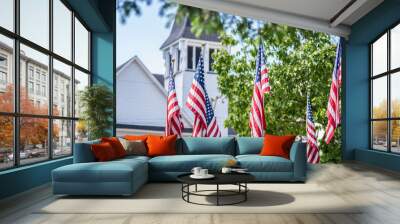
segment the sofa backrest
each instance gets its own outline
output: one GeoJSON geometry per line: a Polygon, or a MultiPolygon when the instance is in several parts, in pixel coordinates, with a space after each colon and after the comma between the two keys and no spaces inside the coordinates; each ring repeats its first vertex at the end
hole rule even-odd
{"type": "Polygon", "coordinates": [[[100,140],[95,140],[91,141],[83,142],[79,143],[75,143],[74,148],[73,159],[73,163],[78,163],[95,162],[96,160],[91,150],[91,145],[100,143],[100,140]]]}
{"type": "MultiPolygon", "coordinates": [[[[264,137],[257,138],[249,137],[240,137],[206,138],[202,138],[184,137],[177,140],[176,146],[177,150],[177,154],[186,154],[190,155],[203,154],[223,154],[230,155],[259,154],[263,146],[264,137]]],[[[74,151],[73,159],[74,163],[92,162],[96,161],[96,160],[91,150],[91,144],[96,144],[100,142],[100,140],[95,140],[75,144],[74,151]]],[[[293,142],[292,149],[298,146],[299,142],[293,142]]]]}
{"type": "Polygon", "coordinates": [[[183,137],[177,144],[177,154],[187,154],[191,155],[200,154],[220,154],[235,155],[235,140],[233,137],[211,138],[204,138],[183,137]]]}
{"type": "Polygon", "coordinates": [[[251,154],[258,154],[260,153],[263,146],[264,137],[253,138],[255,137],[237,137],[236,140],[236,155],[251,154]]]}

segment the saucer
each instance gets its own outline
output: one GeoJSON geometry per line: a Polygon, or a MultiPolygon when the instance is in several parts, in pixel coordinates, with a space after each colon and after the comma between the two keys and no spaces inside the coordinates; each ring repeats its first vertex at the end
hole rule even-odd
{"type": "Polygon", "coordinates": [[[190,174],[190,178],[195,179],[211,179],[215,177],[215,176],[211,174],[203,175],[196,175],[192,174],[191,176],[190,174]]]}

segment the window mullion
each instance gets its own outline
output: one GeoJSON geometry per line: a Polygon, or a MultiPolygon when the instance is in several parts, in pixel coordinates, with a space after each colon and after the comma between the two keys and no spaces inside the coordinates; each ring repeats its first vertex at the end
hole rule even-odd
{"type": "MultiPolygon", "coordinates": [[[[52,120],[53,112],[53,63],[53,59],[52,55],[49,55],[49,60],[48,81],[48,87],[49,109],[48,114],[49,112],[50,117],[48,120],[48,145],[49,159],[53,159],[53,118],[52,120]]],[[[53,52],[53,0],[49,0],[49,48],[50,52],[53,52]]]]}
{"type": "Polygon", "coordinates": [[[370,139],[369,143],[370,145],[370,149],[373,149],[373,143],[374,139],[373,132],[373,120],[372,122],[373,116],[373,81],[372,77],[373,71],[373,48],[371,44],[369,48],[370,50],[369,61],[370,67],[369,65],[370,72],[369,70],[370,79],[369,77],[370,82],[369,83],[370,87],[369,96],[369,114],[370,118],[369,129],[370,135],[369,133],[370,139]]]}
{"type": "MultiPolygon", "coordinates": [[[[20,109],[19,101],[20,99],[20,78],[19,80],[20,72],[20,46],[19,39],[15,37],[14,42],[14,79],[14,112],[19,115],[20,109]]],[[[14,166],[20,166],[20,156],[19,152],[20,138],[19,139],[20,133],[20,121],[19,117],[14,116],[14,127],[13,131],[14,145],[14,166]]],[[[17,35],[19,35],[20,29],[20,0],[14,0],[14,29],[17,35]]]]}
{"type": "MultiPolygon", "coordinates": [[[[387,103],[387,117],[389,118],[393,117],[391,115],[391,76],[390,72],[387,76],[387,103]]],[[[391,62],[390,53],[390,48],[391,50],[390,41],[390,29],[387,33],[387,71],[391,70],[390,69],[390,60],[391,62]]],[[[390,152],[391,152],[391,142],[392,144],[391,137],[391,120],[389,119],[387,123],[387,136],[388,146],[387,151],[390,152]]]]}
{"type": "MultiPolygon", "coordinates": [[[[71,16],[71,20],[72,26],[71,31],[71,59],[74,66],[71,67],[71,89],[72,93],[71,98],[71,117],[75,118],[75,19],[74,21],[75,16],[75,12],[73,10],[71,16]]],[[[76,121],[72,120],[71,140],[71,144],[72,156],[74,153],[75,133],[75,131],[76,121]]]]}

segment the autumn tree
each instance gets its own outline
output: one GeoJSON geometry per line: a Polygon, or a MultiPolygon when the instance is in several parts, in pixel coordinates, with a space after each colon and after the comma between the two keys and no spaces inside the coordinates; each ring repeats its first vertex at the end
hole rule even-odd
{"type": "MultiPolygon", "coordinates": [[[[375,121],[374,123],[373,121],[372,129],[374,141],[377,140],[383,140],[387,139],[388,129],[388,125],[387,121],[375,121]]],[[[387,105],[387,100],[382,100],[378,105],[374,106],[372,111],[373,115],[373,118],[387,118],[388,116],[387,105]]],[[[398,142],[400,138],[400,124],[398,120],[392,120],[391,123],[391,134],[392,142],[398,142]]],[[[400,117],[400,100],[398,99],[393,99],[391,103],[391,117],[396,117],[396,118],[400,117]]]]}
{"type": "MultiPolygon", "coordinates": [[[[49,127],[48,126],[48,118],[34,118],[26,116],[22,116],[20,119],[20,134],[19,138],[20,142],[20,148],[24,149],[26,145],[33,145],[42,144],[42,145],[47,144],[49,127]]],[[[0,146],[3,148],[13,148],[13,120],[12,116],[0,116],[0,124],[2,128],[0,130],[0,146]]],[[[29,96],[24,87],[20,87],[20,105],[21,113],[26,114],[35,114],[46,115],[48,112],[48,106],[38,105],[34,105],[33,101],[29,100],[29,96]]],[[[0,107],[3,112],[13,112],[14,102],[14,90],[13,85],[8,85],[5,92],[0,95],[0,107]]],[[[59,134],[59,129],[55,124],[53,127],[53,138],[57,138],[59,134]]],[[[58,113],[57,109],[54,113],[58,113]]]]}

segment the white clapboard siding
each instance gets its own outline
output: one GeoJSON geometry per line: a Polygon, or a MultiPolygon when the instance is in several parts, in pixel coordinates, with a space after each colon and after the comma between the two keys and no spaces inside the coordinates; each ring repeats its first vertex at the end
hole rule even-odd
{"type": "MultiPolygon", "coordinates": [[[[117,124],[161,127],[165,127],[166,105],[166,91],[163,87],[153,76],[140,60],[139,58],[135,56],[121,67],[117,72],[117,124]]],[[[191,123],[188,119],[184,119],[184,124],[186,128],[191,128],[191,123]]]]}

